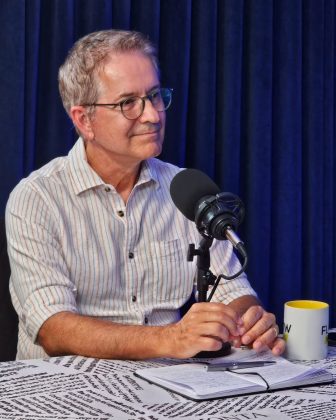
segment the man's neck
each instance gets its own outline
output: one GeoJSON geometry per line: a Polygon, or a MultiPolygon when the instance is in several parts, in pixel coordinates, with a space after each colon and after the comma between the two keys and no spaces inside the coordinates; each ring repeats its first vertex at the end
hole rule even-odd
{"type": "Polygon", "coordinates": [[[137,167],[132,170],[123,168],[107,168],[102,171],[100,171],[93,166],[95,165],[91,165],[105,183],[114,186],[119,195],[121,196],[125,204],[126,204],[131,193],[139,177],[141,165],[140,163],[137,167]]]}
{"type": "Polygon", "coordinates": [[[130,194],[139,177],[141,168],[141,162],[121,162],[121,160],[117,161],[107,158],[105,155],[103,159],[91,159],[89,150],[87,153],[87,160],[89,164],[105,183],[113,186],[126,204],[130,194]]]}

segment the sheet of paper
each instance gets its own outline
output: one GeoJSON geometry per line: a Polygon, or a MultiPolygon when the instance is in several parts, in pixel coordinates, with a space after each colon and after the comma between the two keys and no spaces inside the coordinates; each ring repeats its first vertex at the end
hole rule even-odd
{"type": "MultiPolygon", "coordinates": [[[[236,390],[243,390],[252,386],[251,382],[243,380],[240,376],[223,371],[217,372],[210,372],[206,371],[205,366],[196,364],[184,364],[172,367],[165,367],[158,369],[151,369],[150,371],[151,375],[170,382],[176,384],[180,389],[187,388],[194,390],[196,394],[200,396],[218,392],[230,392],[236,390]]],[[[261,387],[265,386],[261,380],[261,387]]]]}

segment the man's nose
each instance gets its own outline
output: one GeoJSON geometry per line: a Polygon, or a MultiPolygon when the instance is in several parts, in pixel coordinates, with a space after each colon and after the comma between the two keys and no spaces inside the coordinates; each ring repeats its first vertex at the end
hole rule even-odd
{"type": "Polygon", "coordinates": [[[144,110],[142,114],[138,119],[142,121],[140,122],[146,122],[157,123],[161,120],[160,119],[159,111],[157,111],[149,98],[146,98],[144,104],[144,110]]]}

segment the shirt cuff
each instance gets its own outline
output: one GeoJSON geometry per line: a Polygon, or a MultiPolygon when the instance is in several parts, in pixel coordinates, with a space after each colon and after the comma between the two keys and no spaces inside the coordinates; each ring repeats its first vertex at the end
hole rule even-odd
{"type": "Polygon", "coordinates": [[[57,294],[56,291],[56,287],[51,287],[49,288],[40,290],[34,293],[26,302],[24,306],[20,317],[27,334],[31,339],[33,343],[36,343],[39,331],[45,321],[54,315],[60,312],[69,312],[78,313],[78,311],[74,297],[69,289],[57,287],[57,294]],[[63,298],[67,297],[67,299],[63,298]]]}

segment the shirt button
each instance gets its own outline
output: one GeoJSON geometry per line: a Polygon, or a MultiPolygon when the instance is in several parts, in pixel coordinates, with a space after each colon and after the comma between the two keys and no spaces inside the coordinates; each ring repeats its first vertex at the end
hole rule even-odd
{"type": "Polygon", "coordinates": [[[148,324],[149,321],[147,317],[144,318],[144,323],[147,324],[148,324]]]}
{"type": "Polygon", "coordinates": [[[136,302],[137,299],[136,296],[132,296],[132,302],[136,302]]]}
{"type": "Polygon", "coordinates": [[[124,212],[122,210],[118,210],[120,211],[117,211],[117,214],[121,217],[125,216],[124,215],[124,212]]]}
{"type": "Polygon", "coordinates": [[[133,252],[129,252],[128,257],[131,259],[135,258],[134,257],[134,253],[133,252]]]}
{"type": "Polygon", "coordinates": [[[112,191],[111,190],[111,188],[109,187],[105,187],[105,191],[108,192],[112,191]]]}

